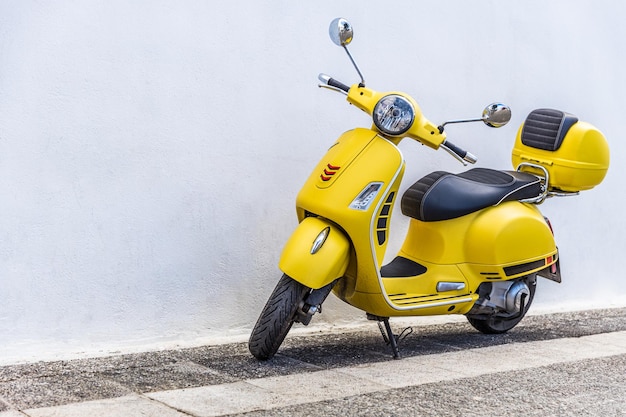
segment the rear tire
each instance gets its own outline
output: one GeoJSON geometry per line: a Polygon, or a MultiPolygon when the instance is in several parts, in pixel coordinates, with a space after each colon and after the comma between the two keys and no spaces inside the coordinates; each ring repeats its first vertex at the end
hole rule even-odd
{"type": "Polygon", "coordinates": [[[273,357],[279,348],[296,319],[298,309],[300,304],[306,297],[309,293],[310,289],[286,275],[283,275],[269,298],[256,323],[250,337],[248,346],[250,351],[253,356],[260,360],[267,360],[273,357]]]}
{"type": "Polygon", "coordinates": [[[486,319],[480,318],[467,317],[468,322],[477,330],[485,334],[501,334],[510,330],[518,324],[522,320],[529,309],[533,301],[536,289],[536,279],[526,280],[530,293],[525,302],[524,310],[521,314],[511,318],[504,316],[495,315],[486,319]]]}

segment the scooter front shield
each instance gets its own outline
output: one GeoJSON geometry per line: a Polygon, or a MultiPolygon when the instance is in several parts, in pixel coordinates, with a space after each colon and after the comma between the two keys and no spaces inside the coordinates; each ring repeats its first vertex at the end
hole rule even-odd
{"type": "Polygon", "coordinates": [[[298,226],[284,247],[279,263],[281,271],[302,284],[313,289],[318,289],[343,276],[349,263],[350,243],[341,230],[331,223],[323,219],[315,217],[306,217],[298,226]]]}

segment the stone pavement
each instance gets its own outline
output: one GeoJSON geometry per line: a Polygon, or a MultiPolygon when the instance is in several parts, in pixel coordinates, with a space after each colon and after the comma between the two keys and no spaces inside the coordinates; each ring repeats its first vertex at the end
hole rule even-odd
{"type": "MultiPolygon", "coordinates": [[[[400,344],[403,359],[394,361],[374,322],[350,330],[288,336],[279,353],[273,360],[260,363],[250,356],[245,343],[240,343],[67,361],[41,362],[0,367],[0,417],[91,416],[213,416],[225,415],[278,416],[320,415],[329,416],[467,416],[626,416],[626,308],[528,316],[512,331],[503,335],[482,335],[464,322],[420,326],[400,344]]],[[[391,321],[396,333],[402,329],[391,321]]]]}

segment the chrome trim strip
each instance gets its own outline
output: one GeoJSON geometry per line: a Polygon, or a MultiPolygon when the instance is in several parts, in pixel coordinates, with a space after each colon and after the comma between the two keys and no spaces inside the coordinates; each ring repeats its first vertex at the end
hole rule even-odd
{"type": "MultiPolygon", "coordinates": [[[[380,211],[381,207],[385,202],[385,198],[381,198],[372,213],[372,217],[370,221],[369,233],[370,241],[370,249],[374,265],[382,295],[389,306],[394,309],[399,310],[406,310],[411,308],[398,308],[390,299],[386,293],[380,272],[380,266],[377,259],[376,252],[376,248],[374,238],[372,231],[375,230],[375,224],[377,220],[377,215],[380,211]]],[[[384,190],[382,194],[383,197],[387,196],[391,188],[398,178],[403,169],[405,162],[402,152],[394,143],[380,135],[376,135],[380,138],[390,143],[398,153],[402,161],[399,165],[394,175],[389,184],[384,190]]]]}
{"type": "Polygon", "coordinates": [[[328,236],[330,231],[330,227],[326,227],[320,232],[314,241],[311,248],[310,253],[312,255],[317,253],[321,248],[325,242],[328,236]]]}
{"type": "Polygon", "coordinates": [[[464,298],[451,299],[447,299],[444,301],[439,301],[410,306],[406,307],[402,307],[395,305],[390,306],[396,310],[416,310],[428,308],[432,308],[444,306],[449,305],[464,303],[473,301],[473,298],[471,297],[464,296],[464,298]]]}
{"type": "Polygon", "coordinates": [[[436,286],[437,293],[438,292],[459,291],[465,289],[466,285],[465,283],[461,282],[438,282],[436,286]]]}

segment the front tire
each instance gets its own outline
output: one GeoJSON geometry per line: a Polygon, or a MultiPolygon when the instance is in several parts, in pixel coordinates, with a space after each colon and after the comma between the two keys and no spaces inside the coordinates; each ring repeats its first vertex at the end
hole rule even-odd
{"type": "Polygon", "coordinates": [[[255,325],[250,337],[248,347],[253,356],[260,360],[267,360],[272,358],[278,350],[297,317],[297,312],[300,305],[309,293],[310,289],[284,274],[279,281],[261,313],[255,325]]]}
{"type": "Polygon", "coordinates": [[[494,315],[488,318],[476,318],[468,316],[467,317],[468,322],[477,330],[485,334],[501,334],[510,330],[518,324],[522,320],[529,309],[533,301],[536,289],[536,279],[527,279],[526,283],[529,289],[530,294],[526,297],[524,309],[521,313],[513,317],[498,315],[494,315]]]}

